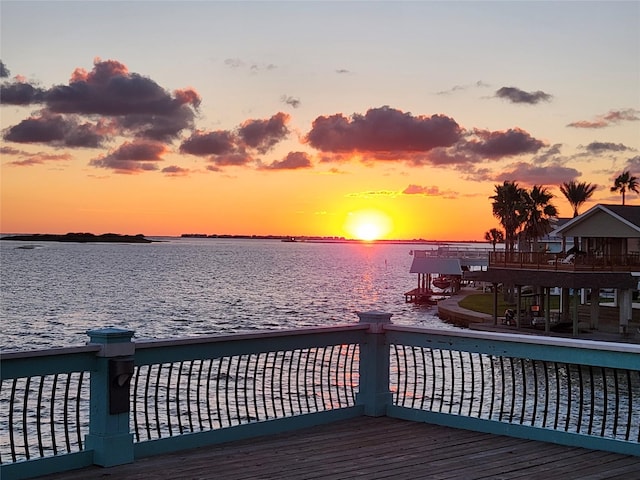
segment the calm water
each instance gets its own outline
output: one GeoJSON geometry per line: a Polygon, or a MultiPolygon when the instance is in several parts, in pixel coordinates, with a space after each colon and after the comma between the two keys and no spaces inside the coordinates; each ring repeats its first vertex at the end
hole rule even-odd
{"type": "Polygon", "coordinates": [[[412,248],[426,249],[430,246],[297,243],[261,240],[183,239],[176,238],[153,244],[80,244],[44,242],[31,249],[16,248],[28,243],[0,241],[2,334],[0,344],[2,350],[30,349],[85,344],[87,329],[111,326],[133,329],[137,338],[166,338],[268,329],[286,329],[304,326],[324,326],[357,322],[356,311],[379,310],[393,313],[393,323],[441,328],[455,328],[440,321],[432,308],[405,303],[403,293],[416,286],[416,275],[409,273],[412,258],[409,253],[412,248]]]}

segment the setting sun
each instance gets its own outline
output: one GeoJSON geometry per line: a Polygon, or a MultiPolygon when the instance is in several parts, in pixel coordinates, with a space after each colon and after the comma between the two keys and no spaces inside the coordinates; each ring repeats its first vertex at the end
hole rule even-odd
{"type": "Polygon", "coordinates": [[[345,224],[345,231],[354,238],[367,241],[371,241],[383,238],[392,230],[392,222],[388,215],[378,210],[359,210],[361,211],[350,212],[347,217],[345,224]]]}

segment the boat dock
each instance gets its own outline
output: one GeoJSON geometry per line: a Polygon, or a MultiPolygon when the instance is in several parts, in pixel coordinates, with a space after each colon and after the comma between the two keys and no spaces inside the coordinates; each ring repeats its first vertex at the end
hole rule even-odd
{"type": "Polygon", "coordinates": [[[245,480],[253,479],[304,480],[318,479],[329,480],[359,478],[368,480],[397,479],[526,479],[541,478],[629,480],[637,477],[640,470],[640,457],[605,452],[464,430],[385,417],[359,417],[289,433],[279,434],[140,459],[134,463],[107,468],[95,467],[40,477],[40,480],[95,480],[109,477],[121,480],[151,480],[167,478],[245,480]]]}
{"type": "Polygon", "coordinates": [[[457,293],[461,287],[463,271],[473,267],[483,268],[488,262],[488,251],[484,249],[477,249],[441,247],[435,250],[412,250],[413,259],[410,269],[410,273],[417,273],[417,287],[405,293],[405,302],[434,305],[449,294],[457,293]]]}

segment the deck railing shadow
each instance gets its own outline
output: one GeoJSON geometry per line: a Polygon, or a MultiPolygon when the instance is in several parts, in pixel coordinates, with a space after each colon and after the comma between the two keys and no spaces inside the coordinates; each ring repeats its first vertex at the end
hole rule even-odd
{"type": "Polygon", "coordinates": [[[0,401],[0,466],[3,479],[29,478],[95,464],[105,466],[132,462],[142,457],[306,427],[362,415],[393,417],[640,456],[640,345],[481,332],[429,330],[390,324],[390,314],[378,312],[359,313],[360,323],[346,326],[213,337],[131,342],[133,331],[110,329],[90,331],[90,344],[82,347],[2,354],[0,401]]]}

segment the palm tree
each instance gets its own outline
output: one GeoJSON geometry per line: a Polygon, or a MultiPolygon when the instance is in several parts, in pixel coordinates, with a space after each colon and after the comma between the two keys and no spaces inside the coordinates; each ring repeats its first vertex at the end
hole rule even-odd
{"type": "Polygon", "coordinates": [[[584,182],[577,183],[576,181],[572,180],[569,182],[565,182],[560,186],[560,190],[566,198],[572,207],[574,212],[573,217],[577,217],[579,214],[579,209],[592,195],[598,186],[596,185],[584,182]]]}
{"type": "Polygon", "coordinates": [[[538,247],[538,239],[548,233],[552,230],[550,219],[558,215],[557,207],[550,203],[554,195],[549,192],[547,188],[540,185],[534,185],[530,191],[524,193],[525,219],[523,229],[524,239],[533,241],[533,251],[537,253],[538,247]]]}
{"type": "Polygon", "coordinates": [[[491,228],[489,231],[485,232],[485,240],[491,243],[493,248],[494,253],[496,250],[496,244],[504,242],[504,235],[502,231],[496,228],[491,228]]]}
{"type": "Polygon", "coordinates": [[[495,195],[488,197],[493,200],[492,208],[493,214],[499,221],[505,230],[506,250],[508,254],[513,252],[518,230],[522,225],[525,219],[523,202],[525,190],[513,181],[504,181],[502,185],[495,185],[495,195]]]}
{"type": "Polygon", "coordinates": [[[622,205],[625,205],[625,193],[628,191],[632,191],[639,194],[639,189],[640,185],[638,181],[637,177],[631,175],[629,171],[625,171],[615,179],[614,186],[611,187],[611,192],[615,192],[619,191],[622,195],[622,205]]]}

